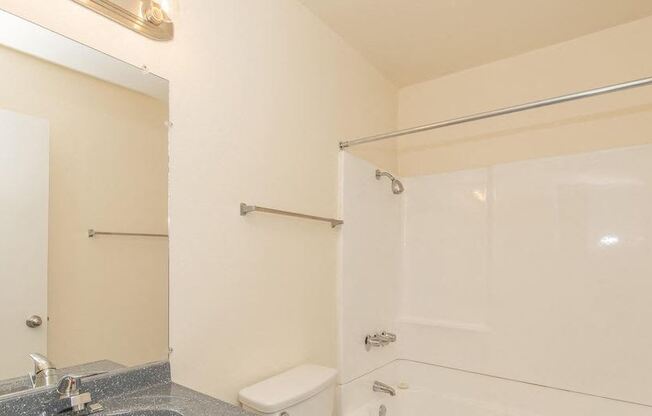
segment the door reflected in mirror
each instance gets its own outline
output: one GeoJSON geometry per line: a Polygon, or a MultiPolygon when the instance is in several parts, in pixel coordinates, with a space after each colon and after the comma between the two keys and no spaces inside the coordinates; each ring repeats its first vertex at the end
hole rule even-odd
{"type": "Polygon", "coordinates": [[[10,29],[0,34],[0,142],[0,328],[4,342],[0,343],[0,395],[36,384],[35,377],[49,365],[64,374],[65,368],[91,363],[93,371],[168,359],[168,127],[167,81],[0,10],[0,24],[10,29]],[[29,357],[39,353],[48,364],[29,357]]]}

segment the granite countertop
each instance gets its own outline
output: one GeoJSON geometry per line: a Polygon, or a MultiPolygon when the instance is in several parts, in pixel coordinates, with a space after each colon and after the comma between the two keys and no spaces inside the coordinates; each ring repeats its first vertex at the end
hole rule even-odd
{"type": "MultiPolygon", "coordinates": [[[[172,382],[170,375],[170,367],[168,362],[159,362],[137,367],[113,370],[108,373],[84,378],[80,392],[91,392],[93,403],[99,403],[104,406],[104,410],[93,414],[99,416],[252,416],[252,414],[238,407],[213,398],[172,382]]],[[[71,413],[60,413],[66,410],[67,402],[60,399],[55,387],[44,387],[15,393],[0,397],[0,416],[43,416],[68,415],[71,413]]]]}
{"type": "Polygon", "coordinates": [[[116,416],[124,414],[125,409],[130,411],[129,416],[150,416],[159,415],[154,411],[159,411],[160,415],[171,416],[181,415],[186,416],[252,416],[252,414],[240,408],[205,395],[175,383],[170,382],[151,387],[141,391],[105,400],[101,403],[106,407],[104,411],[95,415],[108,416],[116,416]]]}
{"type": "MultiPolygon", "coordinates": [[[[95,362],[58,369],[59,374],[84,374],[104,372],[125,368],[125,366],[109,360],[100,360],[95,362]]],[[[0,380],[0,397],[9,394],[32,389],[32,383],[30,378],[27,374],[23,376],[17,377],[4,380],[0,380]]]]}

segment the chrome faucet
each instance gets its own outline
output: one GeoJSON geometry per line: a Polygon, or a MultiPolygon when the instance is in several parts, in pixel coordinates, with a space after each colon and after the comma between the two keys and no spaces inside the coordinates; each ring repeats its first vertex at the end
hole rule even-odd
{"type": "Polygon", "coordinates": [[[81,393],[80,390],[83,376],[79,375],[67,375],[61,379],[56,390],[60,395],[60,399],[66,401],[67,407],[71,408],[73,414],[89,414],[101,411],[103,410],[103,406],[99,403],[91,404],[92,400],[91,393],[89,392],[81,393]]]}
{"type": "Polygon", "coordinates": [[[57,374],[55,365],[51,362],[43,355],[36,353],[29,354],[34,364],[34,374],[29,374],[32,385],[33,388],[54,385],[57,381],[57,374]]]}
{"type": "Polygon", "coordinates": [[[397,338],[397,337],[395,334],[384,331],[382,333],[381,331],[380,337],[382,340],[388,343],[391,343],[396,342],[397,338]]]}
{"type": "Polygon", "coordinates": [[[379,381],[374,381],[373,388],[372,388],[374,392],[379,392],[386,393],[392,396],[396,396],[396,390],[392,387],[386,384],[379,381]]]}
{"type": "Polygon", "coordinates": [[[367,351],[370,351],[372,347],[383,347],[391,343],[396,342],[397,338],[395,334],[384,331],[380,333],[376,333],[372,335],[366,335],[364,342],[367,351]]]}

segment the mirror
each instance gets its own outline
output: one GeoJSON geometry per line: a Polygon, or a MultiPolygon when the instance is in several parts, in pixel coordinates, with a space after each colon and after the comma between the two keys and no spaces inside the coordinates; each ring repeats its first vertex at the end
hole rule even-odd
{"type": "Polygon", "coordinates": [[[0,395],[45,384],[50,365],[41,361],[41,369],[48,370],[31,380],[27,373],[34,373],[34,361],[28,354],[40,354],[56,367],[59,376],[75,370],[94,372],[168,359],[168,126],[168,82],[163,79],[0,10],[0,198],[0,395]]]}

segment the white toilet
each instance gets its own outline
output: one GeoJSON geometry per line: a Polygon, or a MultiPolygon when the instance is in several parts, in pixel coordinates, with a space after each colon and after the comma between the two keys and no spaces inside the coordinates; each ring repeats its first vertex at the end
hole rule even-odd
{"type": "Polygon", "coordinates": [[[302,365],[243,389],[239,393],[239,399],[243,408],[258,414],[277,416],[331,416],[333,412],[335,393],[335,381],[337,372],[333,369],[316,365],[302,365]]]}

